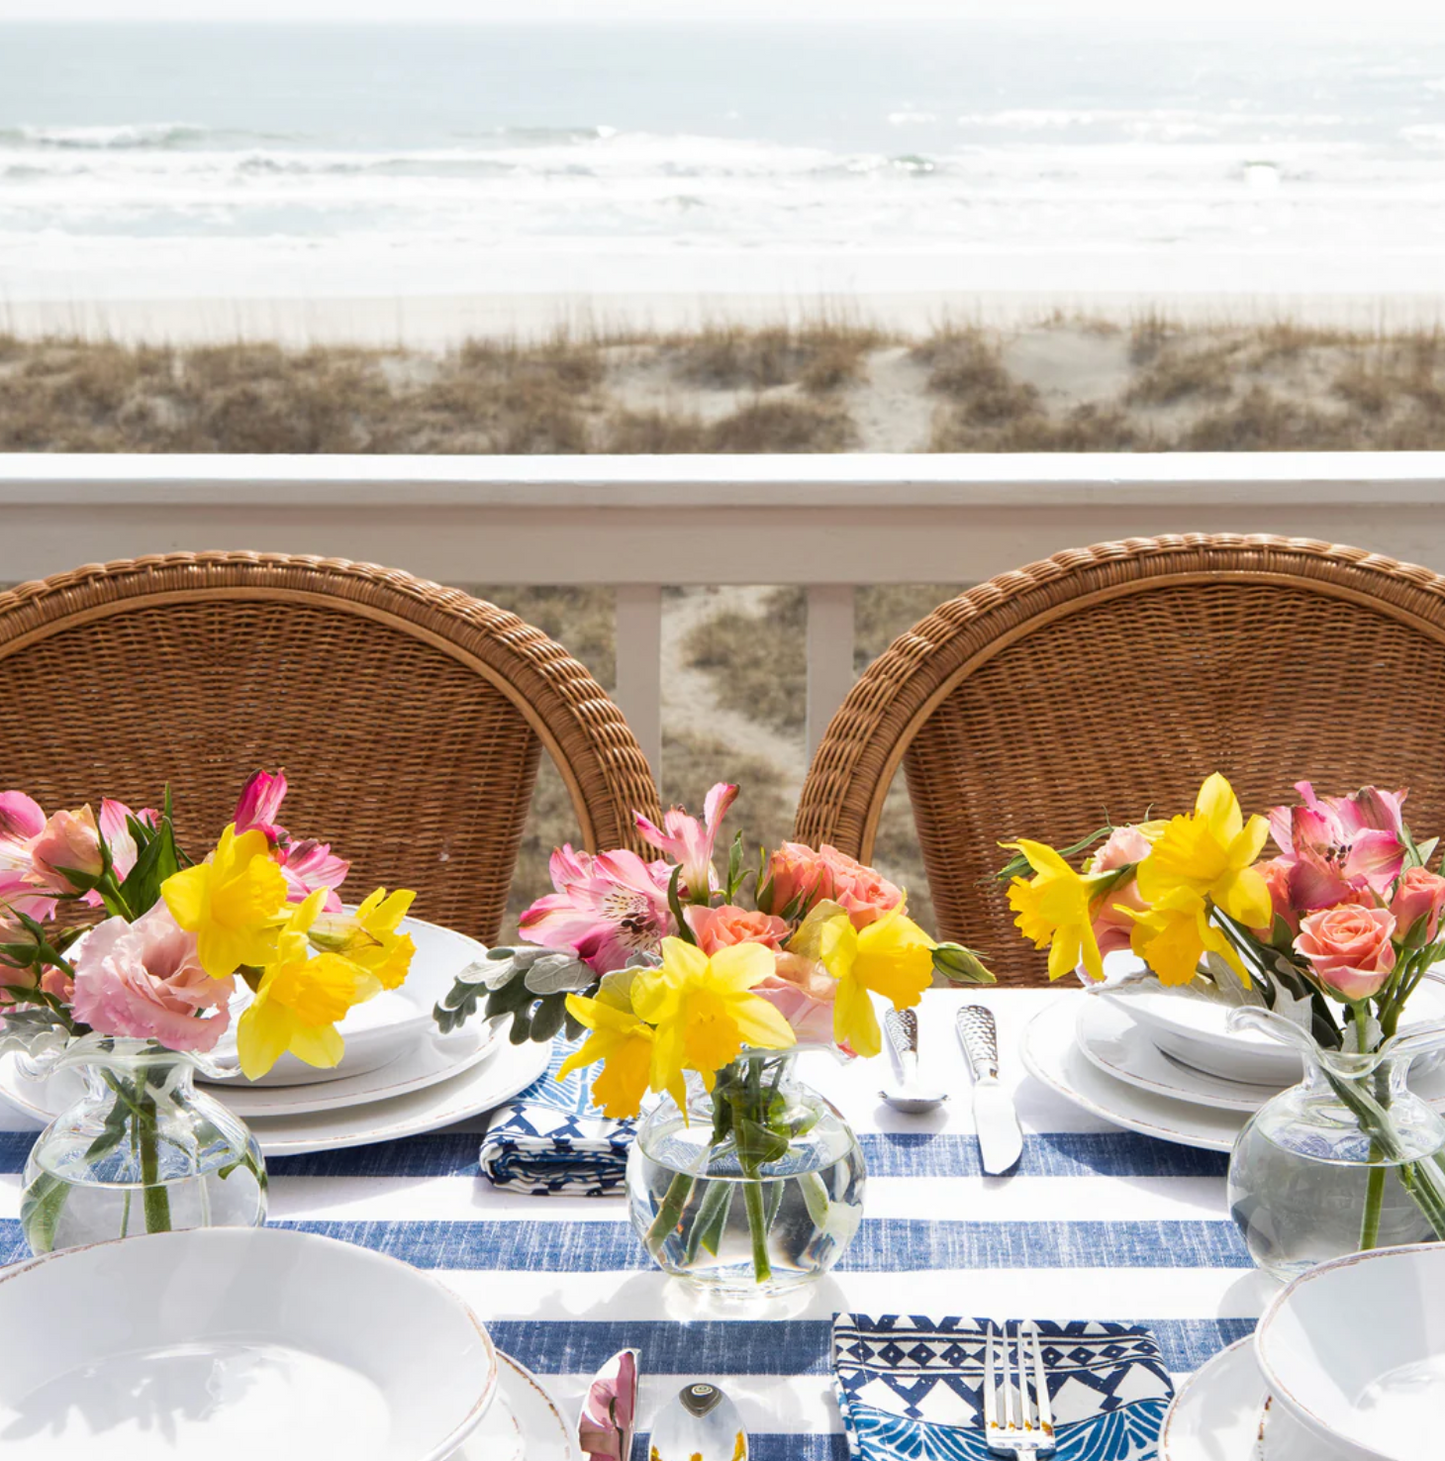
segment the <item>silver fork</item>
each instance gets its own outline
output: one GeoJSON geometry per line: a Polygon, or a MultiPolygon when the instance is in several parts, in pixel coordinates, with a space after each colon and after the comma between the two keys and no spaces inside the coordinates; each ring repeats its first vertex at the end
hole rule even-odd
{"type": "Polygon", "coordinates": [[[1037,1325],[1020,1323],[1016,1327],[1016,1339],[1011,1346],[1006,1325],[1001,1333],[991,1321],[986,1339],[983,1399],[986,1440],[990,1453],[1024,1460],[1053,1454],[1056,1449],[1052,1414],[1037,1325]],[[1010,1348],[1017,1355],[1017,1367],[1010,1365],[1010,1348]],[[1030,1395],[1028,1366],[1033,1370],[1033,1389],[1030,1395]]]}

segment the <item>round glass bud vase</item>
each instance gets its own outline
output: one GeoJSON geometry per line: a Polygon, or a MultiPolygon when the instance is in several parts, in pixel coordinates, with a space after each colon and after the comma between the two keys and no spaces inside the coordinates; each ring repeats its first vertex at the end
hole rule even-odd
{"type": "Polygon", "coordinates": [[[261,1149],[245,1124],[217,1099],[195,1088],[194,1075],[203,1058],[143,1041],[91,1035],[72,1044],[47,1068],[51,1073],[74,1069],[83,1080],[83,1092],[37,1138],[24,1169],[20,1219],[27,1242],[35,1254],[143,1233],[217,1226],[260,1226],[265,1222],[267,1183],[261,1149]]]}
{"type": "Polygon", "coordinates": [[[852,1242],[863,1213],[866,1166],[854,1133],[834,1106],[793,1076],[796,1052],[748,1051],[719,1072],[711,1095],[690,1075],[685,1112],[666,1096],[641,1121],[627,1164],[631,1220],[657,1264],[702,1291],[728,1298],[774,1296],[819,1276],[834,1265],[852,1242]]]}
{"type": "Polygon", "coordinates": [[[1233,1023],[1261,1029],[1300,1049],[1305,1059],[1304,1081],[1271,1099],[1249,1120],[1234,1144],[1228,1172],[1228,1204],[1256,1263],[1284,1282],[1320,1262],[1366,1249],[1445,1238],[1445,1173],[1434,1158],[1445,1149],[1445,1119],[1407,1087],[1406,1078],[1413,1061],[1445,1044],[1445,1031],[1399,1036],[1367,1054],[1322,1049],[1299,1028],[1261,1010],[1237,1012],[1233,1023]]]}

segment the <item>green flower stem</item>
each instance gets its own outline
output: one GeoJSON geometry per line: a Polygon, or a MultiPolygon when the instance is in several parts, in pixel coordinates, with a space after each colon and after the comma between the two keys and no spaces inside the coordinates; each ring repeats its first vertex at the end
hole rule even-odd
{"type": "Polygon", "coordinates": [[[677,1229],[693,1189],[695,1178],[687,1172],[678,1172],[673,1176],[656,1215],[649,1228],[646,1241],[650,1253],[660,1262],[663,1249],[668,1237],[677,1229]]]}
{"type": "Polygon", "coordinates": [[[143,1188],[143,1202],[147,1233],[171,1231],[172,1223],[168,1190],[159,1181],[159,1162],[156,1102],[147,1089],[143,1089],[137,1103],[139,1109],[138,1132],[143,1188]]]}
{"type": "Polygon", "coordinates": [[[748,1179],[744,1186],[744,1197],[750,1232],[754,1273],[757,1282],[762,1283],[771,1279],[771,1266],[767,1246],[769,1223],[765,1212],[762,1187],[757,1168],[744,1165],[744,1173],[748,1179]]]}

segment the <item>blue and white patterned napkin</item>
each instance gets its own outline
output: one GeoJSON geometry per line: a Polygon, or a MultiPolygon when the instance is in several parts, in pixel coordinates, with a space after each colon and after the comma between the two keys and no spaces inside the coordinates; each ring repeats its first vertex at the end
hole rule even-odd
{"type": "MultiPolygon", "coordinates": [[[[834,1318],[833,1372],[851,1455],[866,1461],[990,1461],[982,1423],[985,1321],[950,1318],[936,1323],[920,1316],[868,1316],[843,1313],[834,1318]]],[[[1056,1461],[1155,1461],[1160,1428],[1173,1393],[1172,1382],[1150,1333],[1141,1327],[1099,1322],[1038,1322],[1056,1429],[1056,1461]]]]}
{"type": "Polygon", "coordinates": [[[572,1073],[563,1081],[556,1080],[557,1071],[575,1046],[559,1040],[555,1044],[547,1072],[510,1102],[496,1110],[481,1144],[479,1158],[482,1174],[500,1189],[532,1195],[556,1194],[598,1196],[623,1195],[627,1161],[636,1123],[603,1117],[590,1103],[592,1066],[572,1073]]]}

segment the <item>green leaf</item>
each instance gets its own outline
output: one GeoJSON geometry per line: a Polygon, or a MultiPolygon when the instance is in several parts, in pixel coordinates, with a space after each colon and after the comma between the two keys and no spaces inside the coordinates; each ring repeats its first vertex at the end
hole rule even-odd
{"type": "Polygon", "coordinates": [[[740,1157],[746,1166],[750,1165],[755,1167],[782,1160],[789,1148],[789,1135],[780,1133],[748,1117],[735,1113],[733,1127],[740,1157]]]}
{"type": "Polygon", "coordinates": [[[566,992],[560,992],[548,996],[540,1001],[531,1019],[531,1040],[540,1043],[544,1043],[553,1039],[564,1025],[566,992]]]}
{"type": "Polygon", "coordinates": [[[726,902],[734,905],[736,896],[745,875],[742,869],[743,845],[742,834],[740,831],[734,839],[729,854],[726,884],[726,902]]]}
{"type": "Polygon", "coordinates": [[[509,1034],[509,1040],[512,1045],[519,1046],[528,1042],[532,1037],[532,1021],[528,1010],[519,1009],[513,1012],[511,1028],[509,1034]]]}
{"type": "Polygon", "coordinates": [[[730,1211],[736,1184],[726,1180],[708,1181],[690,1232],[686,1248],[686,1257],[689,1262],[695,1260],[699,1247],[716,1257],[730,1211]]]}
{"type": "Polygon", "coordinates": [[[668,888],[668,904],[677,925],[677,936],[690,944],[696,946],[696,938],[684,915],[679,896],[679,887],[682,868],[678,866],[673,869],[668,888]]]}
{"type": "Polygon", "coordinates": [[[758,910],[770,916],[773,914],[773,882],[769,873],[769,862],[766,849],[760,846],[759,853],[759,864],[756,877],[756,890],[755,902],[758,910]]]}
{"type": "MultiPolygon", "coordinates": [[[[1016,852],[993,876],[996,881],[1007,882],[1014,878],[1031,874],[1032,868],[1023,852],[1016,852]]],[[[1108,837],[1114,829],[1109,823],[1069,847],[1057,849],[1059,856],[1067,860],[1087,850],[1096,842],[1108,837]]]]}
{"type": "Polygon", "coordinates": [[[69,1190],[69,1184],[47,1173],[42,1173],[25,1191],[22,1198],[20,1217],[22,1229],[33,1252],[38,1254],[52,1251],[55,1243],[55,1233],[69,1190]]]}

